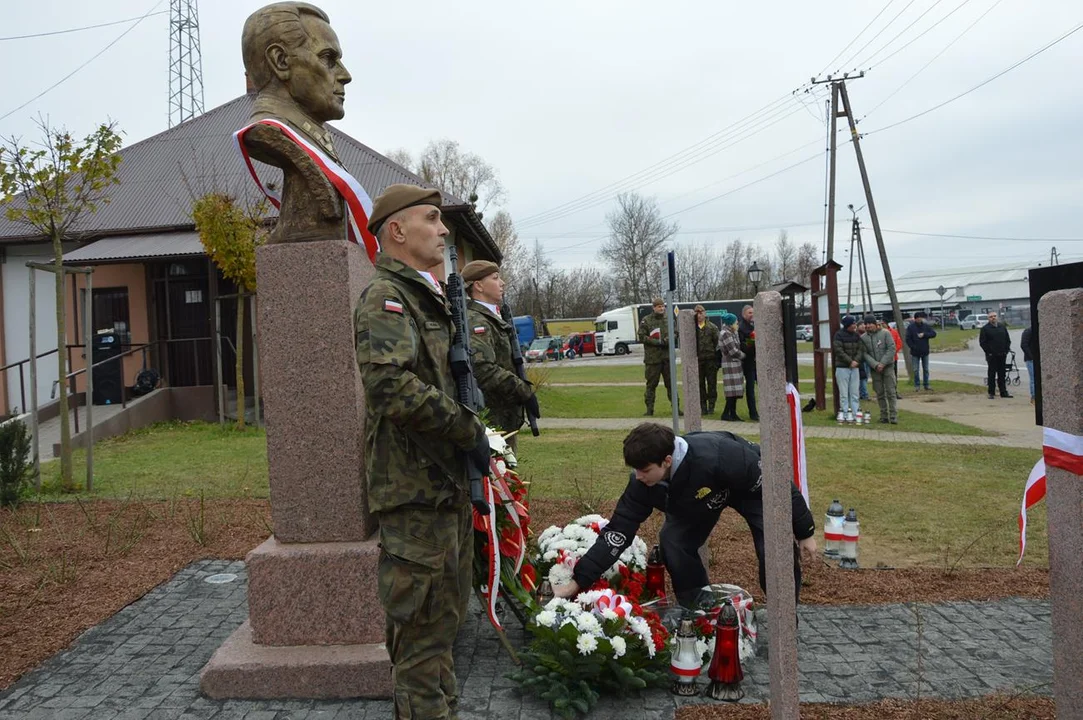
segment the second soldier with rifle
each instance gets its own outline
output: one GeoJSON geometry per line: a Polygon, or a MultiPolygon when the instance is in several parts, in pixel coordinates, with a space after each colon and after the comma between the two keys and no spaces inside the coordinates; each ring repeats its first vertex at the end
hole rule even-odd
{"type": "Polygon", "coordinates": [[[455,717],[458,694],[451,647],[465,618],[472,577],[473,533],[468,478],[482,479],[489,472],[491,455],[484,424],[458,397],[460,384],[452,371],[452,343],[463,338],[463,328],[455,329],[445,289],[429,269],[443,264],[447,229],[442,221],[440,192],[410,185],[391,185],[374,202],[368,229],[379,239],[375,277],[362,294],[355,311],[356,352],[366,399],[365,446],[369,507],[379,524],[378,596],[387,616],[386,645],[393,667],[395,718],[455,717]]]}
{"type": "MultiPolygon", "coordinates": [[[[490,424],[505,433],[516,432],[523,424],[525,415],[533,421],[540,417],[539,405],[532,385],[517,372],[514,355],[519,346],[515,327],[501,316],[504,286],[497,263],[477,259],[464,266],[461,273],[469,295],[469,326],[475,376],[484,396],[490,424]]],[[[513,452],[517,452],[517,434],[507,438],[513,452]]]]}

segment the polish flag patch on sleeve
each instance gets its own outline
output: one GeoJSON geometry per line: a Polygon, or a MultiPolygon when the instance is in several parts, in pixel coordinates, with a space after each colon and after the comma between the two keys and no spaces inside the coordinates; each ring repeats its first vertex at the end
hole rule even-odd
{"type": "Polygon", "coordinates": [[[486,330],[486,326],[477,326],[473,328],[473,333],[477,335],[484,334],[485,334],[486,330]]]}
{"type": "Polygon", "coordinates": [[[399,314],[403,314],[403,305],[397,301],[385,298],[383,306],[384,311],[391,312],[399,314]]]}

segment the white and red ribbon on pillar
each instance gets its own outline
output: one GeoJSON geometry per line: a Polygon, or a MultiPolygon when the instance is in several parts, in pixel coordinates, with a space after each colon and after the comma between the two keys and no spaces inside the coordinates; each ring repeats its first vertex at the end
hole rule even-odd
{"type": "Polygon", "coordinates": [[[317,147],[283,123],[272,119],[263,119],[236,131],[234,137],[237,148],[250,173],[260,189],[277,210],[281,208],[281,195],[263,182],[258,176],[251,158],[243,142],[244,135],[255,125],[263,124],[279,129],[284,135],[295,143],[312,159],[343,198],[346,204],[347,236],[349,240],[364,247],[371,262],[375,263],[375,257],[380,248],[378,240],[367,228],[373,204],[367,192],[351,174],[317,147]]]}
{"type": "Polygon", "coordinates": [[[809,507],[808,477],[802,416],[801,412],[800,395],[793,383],[787,383],[786,390],[789,409],[791,429],[791,449],[794,471],[794,482],[809,507]]]}
{"type": "Polygon", "coordinates": [[[1023,560],[1026,544],[1027,510],[1045,498],[1047,486],[1046,468],[1051,467],[1065,470],[1083,478],[1083,436],[1075,435],[1050,428],[1043,428],[1043,457],[1038,460],[1027,479],[1019,518],[1020,540],[1020,553],[1017,565],[1023,560]]]}

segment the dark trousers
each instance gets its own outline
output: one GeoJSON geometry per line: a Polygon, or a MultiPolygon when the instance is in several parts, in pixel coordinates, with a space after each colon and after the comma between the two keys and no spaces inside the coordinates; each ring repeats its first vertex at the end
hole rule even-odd
{"type": "Polygon", "coordinates": [[[644,398],[647,410],[652,412],[655,404],[656,391],[660,378],[664,384],[667,396],[673,402],[673,396],[670,384],[669,362],[667,361],[663,363],[655,363],[645,364],[645,375],[646,385],[644,398]]]}
{"type": "Polygon", "coordinates": [[[743,372],[745,380],[746,403],[751,420],[758,420],[758,414],[756,400],[755,388],[757,380],[756,367],[754,363],[743,363],[743,372]]]}
{"type": "Polygon", "coordinates": [[[698,363],[700,387],[700,400],[701,408],[713,409],[717,399],[717,379],[719,367],[713,358],[705,360],[699,360],[698,363]]]}
{"type": "MultiPolygon", "coordinates": [[[[660,533],[659,540],[665,564],[670,575],[675,594],[681,602],[694,600],[698,590],[711,582],[698,551],[699,547],[706,543],[721,514],[720,510],[715,512],[706,512],[693,517],[677,517],[668,513],[660,533]]],[[[760,493],[750,496],[753,502],[746,501],[735,508],[744,518],[751,532],[758,563],[758,577],[761,590],[766,594],[765,549],[762,500],[760,493]]],[[[795,599],[799,602],[802,573],[799,548],[794,544],[795,599]]]]}
{"type": "Polygon", "coordinates": [[[1002,396],[1008,394],[1006,386],[1006,355],[1002,354],[987,354],[987,379],[988,393],[991,395],[995,394],[995,388],[998,388],[1002,396]]]}

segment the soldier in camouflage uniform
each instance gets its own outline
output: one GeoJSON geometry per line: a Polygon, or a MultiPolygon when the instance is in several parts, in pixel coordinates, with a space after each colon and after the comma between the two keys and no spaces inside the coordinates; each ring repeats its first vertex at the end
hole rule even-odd
{"type": "MultiPolygon", "coordinates": [[[[506,433],[518,430],[524,423],[524,408],[529,408],[536,417],[540,416],[538,402],[531,384],[521,379],[516,372],[512,360],[512,343],[519,343],[516,331],[501,318],[500,305],[503,299],[504,283],[500,277],[498,264],[489,261],[475,260],[464,266],[461,273],[470,297],[468,308],[475,377],[484,395],[491,425],[506,433]]],[[[513,452],[517,451],[517,434],[507,440],[513,452]]]]}
{"type": "Polygon", "coordinates": [[[457,686],[451,647],[465,616],[472,571],[472,520],[466,476],[467,462],[488,469],[490,453],[482,422],[457,402],[448,354],[454,326],[441,283],[426,269],[441,264],[447,230],[441,220],[439,191],[404,185],[392,185],[375,201],[369,228],[380,240],[375,277],[359,298],[355,311],[356,352],[366,398],[365,444],[369,507],[379,522],[378,594],[386,613],[386,645],[393,667],[395,718],[455,718],[457,686]]]}
{"type": "Polygon", "coordinates": [[[665,304],[661,298],[655,298],[652,303],[653,313],[645,317],[641,322],[639,330],[639,340],[644,346],[644,360],[646,385],[645,394],[646,416],[653,416],[656,392],[660,376],[664,383],[668,398],[674,403],[674,390],[670,385],[667,320],[665,316],[665,304]]]}
{"type": "Polygon", "coordinates": [[[701,412],[705,415],[713,414],[717,397],[717,378],[719,367],[719,363],[717,346],[720,332],[718,326],[706,318],[705,308],[701,305],[695,305],[695,317],[697,328],[697,356],[699,372],[701,407],[701,412]]]}

